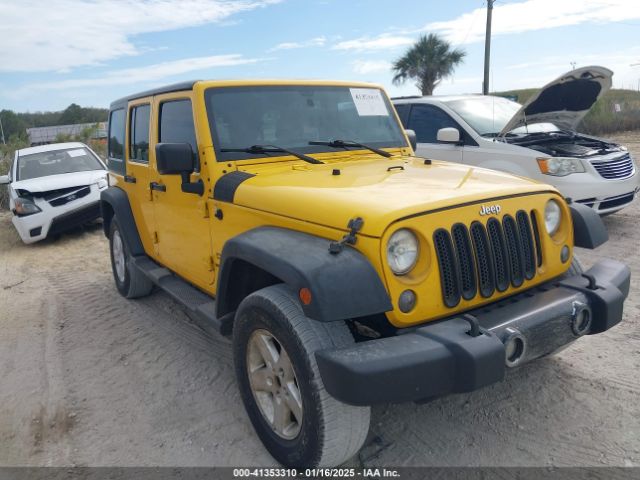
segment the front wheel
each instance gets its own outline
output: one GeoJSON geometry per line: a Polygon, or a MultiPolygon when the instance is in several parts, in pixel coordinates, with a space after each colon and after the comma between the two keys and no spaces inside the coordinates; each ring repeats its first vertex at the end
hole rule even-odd
{"type": "Polygon", "coordinates": [[[241,396],[251,422],[266,448],[276,460],[288,467],[339,466],[357,453],[366,439],[370,420],[370,407],[356,407],[345,404],[330,396],[323,386],[314,354],[320,349],[344,346],[354,343],[353,337],[344,322],[317,322],[305,316],[294,293],[286,285],[274,285],[255,292],[243,300],[237,312],[233,333],[234,363],[241,396]]]}

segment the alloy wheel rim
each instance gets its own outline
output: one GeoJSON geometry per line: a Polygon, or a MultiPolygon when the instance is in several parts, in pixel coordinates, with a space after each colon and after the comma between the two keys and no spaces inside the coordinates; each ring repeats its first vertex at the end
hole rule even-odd
{"type": "Polygon", "coordinates": [[[279,437],[288,440],[294,439],[300,433],[303,416],[303,407],[300,389],[290,357],[280,342],[268,330],[260,329],[252,332],[247,345],[247,372],[252,393],[262,415],[265,420],[279,437]]]}
{"type": "Polygon", "coordinates": [[[125,258],[123,245],[121,237],[118,231],[115,230],[113,240],[113,255],[115,268],[117,277],[120,282],[125,282],[125,258]]]}

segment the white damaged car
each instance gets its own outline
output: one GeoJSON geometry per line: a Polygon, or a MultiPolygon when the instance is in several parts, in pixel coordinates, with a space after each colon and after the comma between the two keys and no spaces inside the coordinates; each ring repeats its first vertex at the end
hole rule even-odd
{"type": "Polygon", "coordinates": [[[108,186],[106,166],[94,151],[83,143],[71,142],[46,145],[17,150],[8,175],[0,176],[0,184],[8,184],[10,203],[10,208],[13,213],[12,221],[24,243],[33,243],[46,237],[92,221],[101,216],[99,203],[100,192],[108,186]]]}
{"type": "Polygon", "coordinates": [[[602,139],[576,132],[579,123],[600,96],[611,88],[613,72],[603,67],[592,66],[572,70],[545,86],[523,105],[501,97],[476,95],[415,97],[392,99],[405,128],[415,131],[417,139],[417,153],[422,156],[498,170],[530,178],[553,185],[566,197],[589,206],[601,214],[612,213],[630,204],[639,190],[640,177],[633,158],[624,146],[602,139]]]}

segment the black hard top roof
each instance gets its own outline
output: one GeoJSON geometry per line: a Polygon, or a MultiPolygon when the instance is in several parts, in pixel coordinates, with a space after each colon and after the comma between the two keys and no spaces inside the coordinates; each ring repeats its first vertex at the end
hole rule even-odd
{"type": "Polygon", "coordinates": [[[127,103],[132,100],[145,97],[178,91],[191,90],[196,82],[200,80],[192,80],[190,81],[185,81],[148,90],[120,98],[111,103],[110,110],[126,107],[127,103]]]}

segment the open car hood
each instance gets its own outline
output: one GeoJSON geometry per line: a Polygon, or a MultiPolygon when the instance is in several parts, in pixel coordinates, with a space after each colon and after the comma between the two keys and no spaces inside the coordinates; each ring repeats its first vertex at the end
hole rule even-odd
{"type": "Polygon", "coordinates": [[[546,85],[536,94],[530,98],[506,125],[500,133],[502,136],[519,127],[529,124],[548,122],[556,125],[559,129],[575,131],[579,123],[598,99],[611,88],[613,71],[599,66],[590,66],[576,69],[568,72],[546,85]]]}

